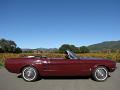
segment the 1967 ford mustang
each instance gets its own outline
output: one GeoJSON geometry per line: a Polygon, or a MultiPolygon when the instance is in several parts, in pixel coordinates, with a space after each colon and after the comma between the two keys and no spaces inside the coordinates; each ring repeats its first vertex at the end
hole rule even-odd
{"type": "Polygon", "coordinates": [[[35,57],[17,58],[10,58],[6,60],[5,65],[6,69],[10,72],[14,73],[21,74],[23,79],[28,82],[35,81],[38,77],[43,76],[91,76],[94,80],[99,81],[104,81],[108,78],[109,74],[109,72],[111,72],[115,71],[116,67],[116,62],[112,61],[113,60],[108,60],[96,58],[81,58],[75,55],[72,51],[66,50],[66,57],[64,58],[41,58],[35,57]]]}

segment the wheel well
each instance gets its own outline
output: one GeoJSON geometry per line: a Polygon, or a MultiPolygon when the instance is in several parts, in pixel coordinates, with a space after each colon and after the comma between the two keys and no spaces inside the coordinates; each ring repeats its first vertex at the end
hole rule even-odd
{"type": "Polygon", "coordinates": [[[105,67],[108,71],[109,73],[110,70],[107,66],[103,65],[99,65],[96,67],[101,67],[99,66],[105,67]]]}
{"type": "Polygon", "coordinates": [[[23,66],[20,70],[20,73],[22,73],[22,70],[26,67],[31,66],[29,67],[34,67],[38,72],[37,68],[32,65],[27,65],[23,66]]]}
{"type": "Polygon", "coordinates": [[[27,65],[23,66],[20,70],[19,73],[22,73],[22,70],[26,67],[30,66],[31,65],[27,65]]]}

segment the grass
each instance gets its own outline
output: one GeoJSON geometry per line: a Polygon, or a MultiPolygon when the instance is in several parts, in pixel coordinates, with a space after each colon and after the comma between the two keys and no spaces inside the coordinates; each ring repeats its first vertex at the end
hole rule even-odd
{"type": "Polygon", "coordinates": [[[0,69],[5,65],[2,63],[0,63],[0,69]]]}
{"type": "MultiPolygon", "coordinates": [[[[64,54],[54,53],[42,53],[38,54],[32,53],[23,53],[19,54],[7,53],[0,53],[0,67],[4,66],[4,63],[7,58],[15,58],[20,57],[33,56],[47,56],[49,58],[63,58],[66,56],[64,54]]],[[[100,58],[111,59],[117,62],[120,62],[120,53],[108,53],[110,54],[106,53],[86,53],[84,54],[77,54],[78,56],[85,57],[95,57],[100,58]]]]}

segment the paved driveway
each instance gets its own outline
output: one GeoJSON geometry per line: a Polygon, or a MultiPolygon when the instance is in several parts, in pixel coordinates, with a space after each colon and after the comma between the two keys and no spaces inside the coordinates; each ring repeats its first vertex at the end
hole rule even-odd
{"type": "Polygon", "coordinates": [[[9,73],[5,68],[0,69],[0,90],[120,90],[120,64],[117,64],[118,69],[114,72],[112,74],[110,78],[108,78],[108,80],[104,82],[96,82],[90,79],[62,79],[44,79],[34,82],[25,82],[22,78],[18,78],[16,74],[9,73]]]}

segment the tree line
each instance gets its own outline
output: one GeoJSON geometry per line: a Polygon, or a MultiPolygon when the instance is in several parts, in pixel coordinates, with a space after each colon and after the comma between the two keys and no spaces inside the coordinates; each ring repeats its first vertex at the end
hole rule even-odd
{"type": "MultiPolygon", "coordinates": [[[[19,48],[15,42],[11,40],[1,39],[0,40],[0,53],[22,53],[22,50],[23,49],[19,48]]],[[[57,52],[58,53],[64,53],[66,49],[67,50],[70,50],[76,53],[88,53],[91,51],[85,46],[77,47],[74,45],[65,44],[61,45],[59,49],[51,51],[55,53],[57,52]]],[[[23,51],[25,53],[32,53],[36,50],[32,49],[29,51],[30,50],[26,51],[23,51]]],[[[48,52],[50,51],[48,50],[47,50],[48,52]]]]}

